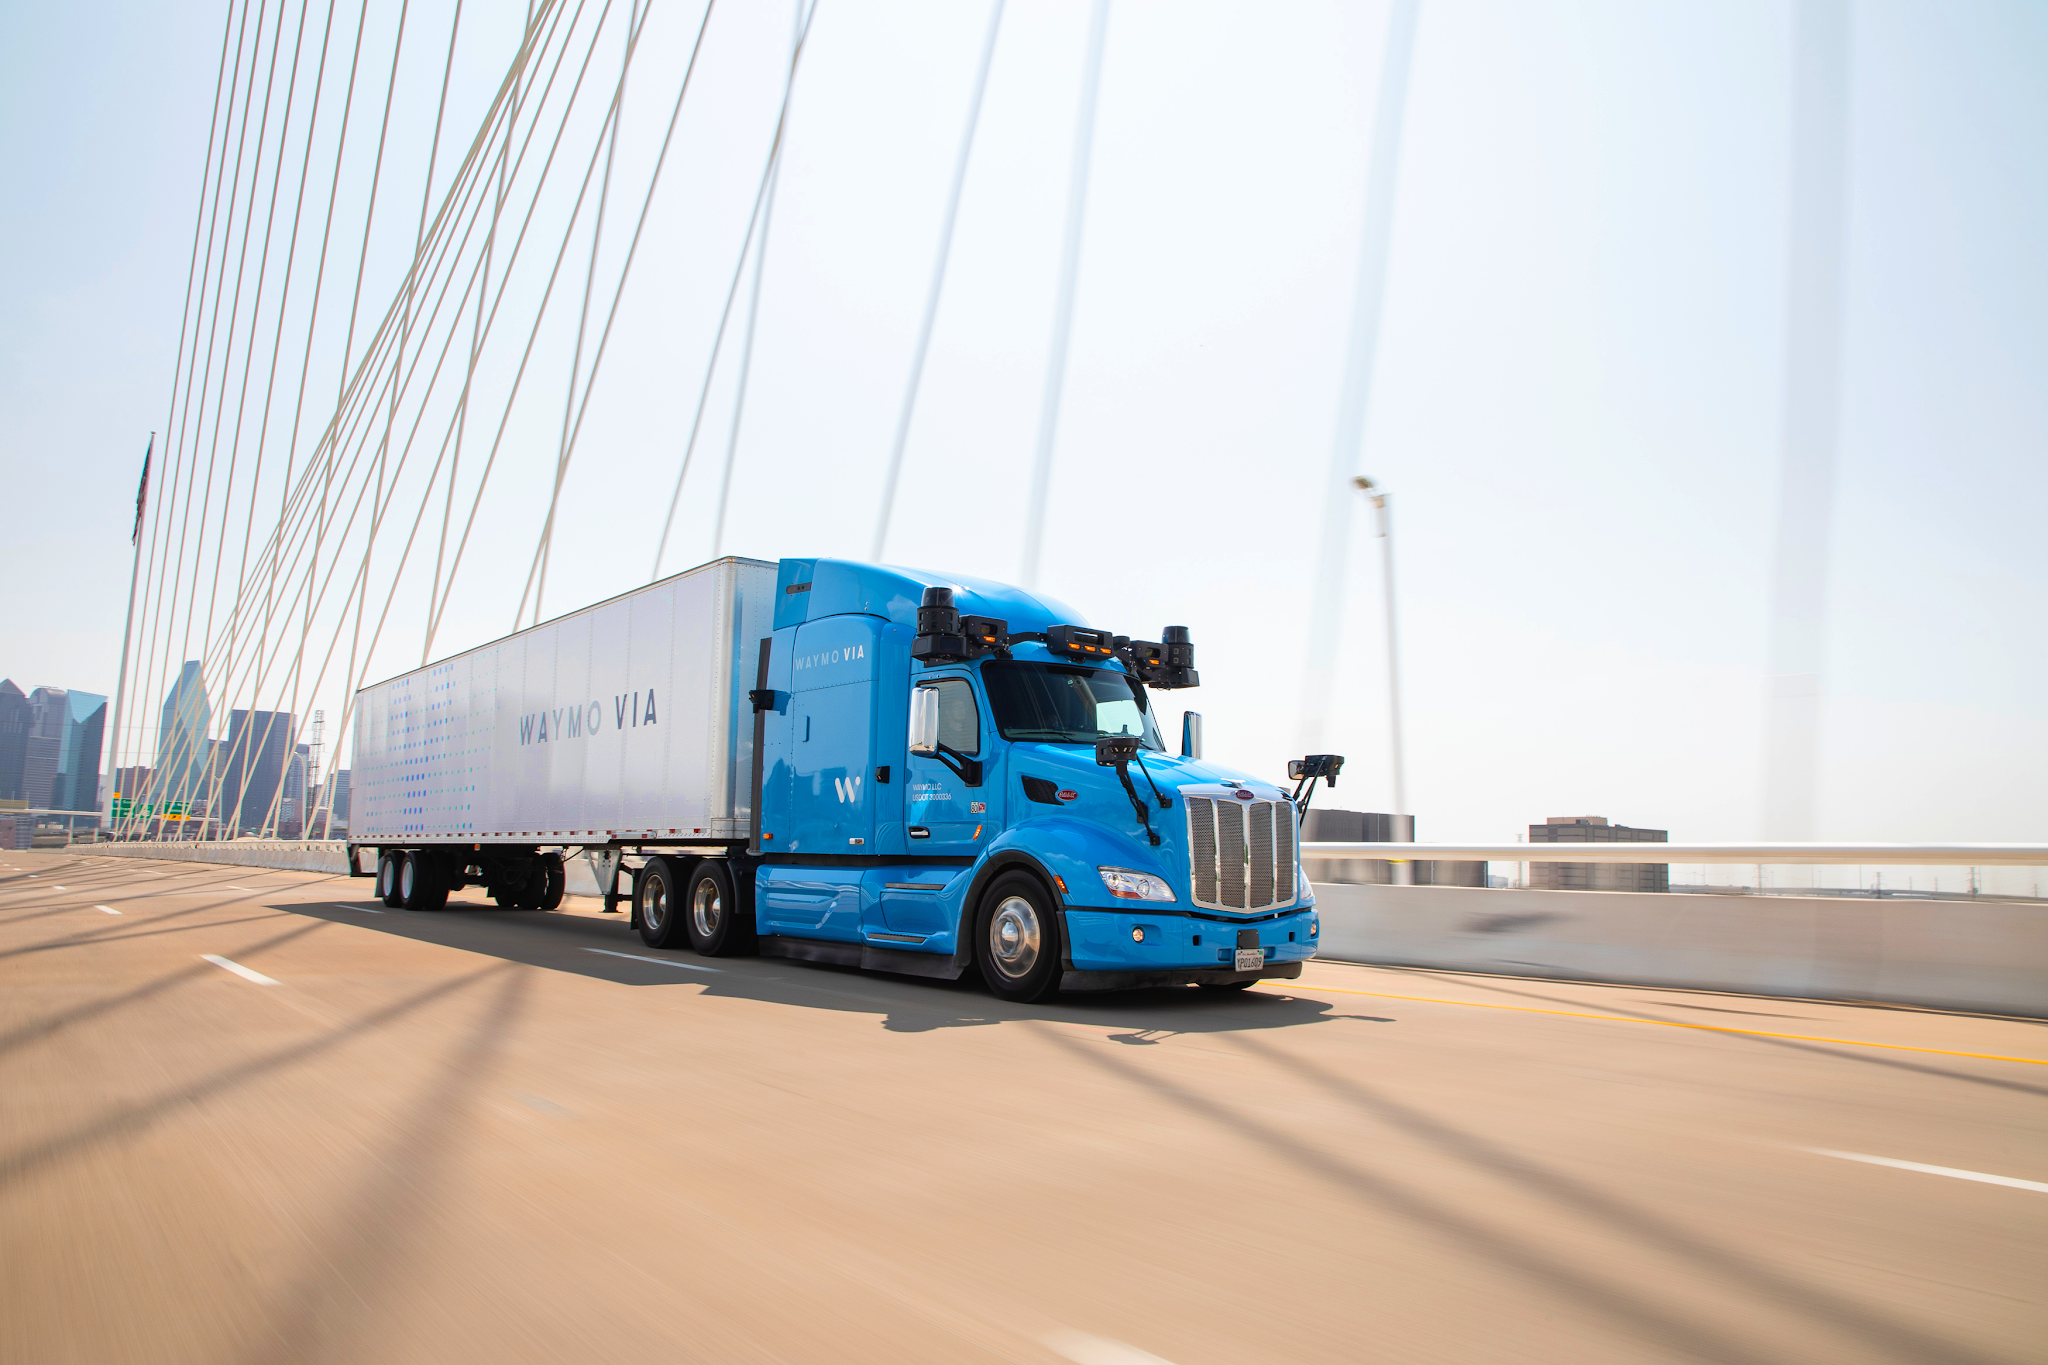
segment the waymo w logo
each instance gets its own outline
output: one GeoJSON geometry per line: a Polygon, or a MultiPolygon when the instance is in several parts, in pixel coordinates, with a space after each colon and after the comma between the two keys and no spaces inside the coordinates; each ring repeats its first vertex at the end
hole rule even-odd
{"type": "Polygon", "coordinates": [[[860,798],[861,776],[857,774],[849,777],[835,778],[835,786],[840,802],[850,804],[858,804],[860,798]]]}

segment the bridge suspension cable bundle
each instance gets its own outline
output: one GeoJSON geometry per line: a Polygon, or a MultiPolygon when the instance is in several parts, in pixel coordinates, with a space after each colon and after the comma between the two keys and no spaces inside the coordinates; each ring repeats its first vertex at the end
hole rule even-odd
{"type": "MultiPolygon", "coordinates": [[[[710,0],[667,7],[650,0],[531,0],[522,14],[452,1],[433,13],[407,0],[229,0],[223,24],[169,407],[138,528],[135,579],[108,761],[115,835],[320,832],[330,823],[348,745],[335,742],[317,766],[302,734],[307,714],[332,708],[345,734],[365,682],[546,616],[565,504],[604,373],[633,327],[635,266],[680,223],[706,239],[723,300],[684,326],[703,351],[649,578],[663,571],[699,445],[714,422],[721,366],[731,372],[722,458],[699,478],[712,556],[723,550],[776,194],[817,0],[796,0],[748,176],[750,210],[689,180],[656,209],[682,148],[707,124],[745,160],[748,129],[704,114],[685,127],[701,67],[744,61],[748,31],[710,0]],[[748,290],[737,348],[727,348],[744,284],[748,290]]],[[[885,543],[1003,16],[1002,0],[990,2],[887,468],[874,540],[885,543]]],[[[1108,10],[1095,6],[1086,62],[1093,91],[1108,10]]],[[[1084,180],[1090,121],[1084,108],[1074,172],[1084,180]]],[[[1079,222],[1076,198],[1066,254],[1071,268],[1079,222]]]]}
{"type": "MultiPolygon", "coordinates": [[[[379,667],[389,671],[430,655],[482,530],[503,519],[507,458],[538,419],[531,389],[552,366],[550,323],[574,328],[564,400],[551,429],[553,482],[513,622],[542,615],[557,504],[590,410],[714,15],[715,2],[659,17],[643,0],[535,0],[515,30],[458,2],[430,29],[408,0],[345,7],[235,0],[224,25],[169,415],[139,546],[131,687],[124,686],[109,767],[154,762],[147,788],[128,792],[116,833],[133,834],[156,814],[193,815],[200,831],[323,824],[274,772],[291,764],[311,701],[336,697],[345,731],[354,691],[379,667]],[[653,138],[631,174],[620,134],[630,115],[653,138]],[[627,106],[628,75],[659,47],[640,102],[627,106]],[[460,74],[487,59],[497,76],[485,87],[460,74]],[[228,708],[232,723],[214,739],[214,706],[228,708]]],[[[337,743],[319,778],[329,806],[346,747],[337,743]]]]}

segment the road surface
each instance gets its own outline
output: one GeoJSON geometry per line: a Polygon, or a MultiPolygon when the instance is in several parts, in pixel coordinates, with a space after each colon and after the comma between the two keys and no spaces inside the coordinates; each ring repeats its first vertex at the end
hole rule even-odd
{"type": "Polygon", "coordinates": [[[975,988],[795,964],[653,952],[592,901],[544,915],[457,904],[438,914],[380,911],[365,880],[49,853],[0,852],[0,1362],[1079,1362],[1998,1362],[2048,1359],[2048,1022],[1318,963],[1301,980],[1219,997],[1190,988],[1011,1007],[975,988]]]}

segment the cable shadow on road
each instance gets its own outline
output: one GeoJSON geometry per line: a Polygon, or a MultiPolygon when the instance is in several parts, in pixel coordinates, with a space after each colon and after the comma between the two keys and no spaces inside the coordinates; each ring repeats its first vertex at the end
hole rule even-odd
{"type": "MultiPolygon", "coordinates": [[[[58,905],[24,914],[0,914],[0,927],[30,923],[38,920],[77,913],[96,908],[95,900],[101,898],[110,905],[125,905],[135,901],[147,901],[167,895],[185,896],[203,894],[204,891],[166,892],[153,887],[125,896],[113,894],[103,889],[96,892],[68,891],[68,895],[75,897],[77,902],[58,905]]],[[[261,891],[249,891],[230,899],[195,908],[199,910],[219,908],[240,900],[253,900],[265,894],[261,891]]],[[[194,913],[193,909],[170,912],[174,916],[194,913]]],[[[104,933],[116,933],[122,926],[110,926],[104,933]]],[[[162,919],[165,915],[153,915],[151,919],[162,919]]]]}
{"type": "MultiPolygon", "coordinates": [[[[276,914],[263,914],[224,920],[214,920],[165,928],[137,928],[124,925],[93,933],[46,941],[0,952],[0,961],[69,948],[97,946],[112,942],[124,942],[248,923],[269,922],[277,918],[276,914]]],[[[221,908],[216,905],[154,918],[143,923],[154,923],[166,918],[175,918],[204,909],[221,908]]]]}
{"type": "MultiPolygon", "coordinates": [[[[1611,1014],[1661,1024],[1681,1024],[1704,1035],[1809,1054],[1853,1063],[1913,1073],[2039,1097],[2048,1098],[2048,1087],[1972,1073],[1946,1066],[1800,1040],[1730,1029],[1704,1028],[1683,1020],[1672,1020],[1644,1010],[1602,1002],[1597,1008],[1611,1014]]],[[[1586,1010],[1587,1002],[1499,984],[1496,978],[1488,978],[1485,989],[1508,995],[1586,1010]]],[[[1380,969],[1439,980],[1430,974],[1399,968],[1380,969]]]]}
{"type": "Polygon", "coordinates": [[[1707,1323],[1688,1318],[1628,1289],[1562,1263],[1549,1247],[1477,1221],[1449,1204],[1321,1150],[1247,1112],[1240,1111],[1141,1066],[1129,1054],[1096,1047],[1055,1030],[1044,1030],[1042,1035],[1077,1058],[1153,1095],[1187,1114],[1229,1132],[1313,1174],[1355,1200],[1457,1246],[1532,1285],[1600,1317],[1676,1358],[1708,1361],[1720,1365],[1774,1365],[1781,1357],[1762,1354],[1707,1323]]]}
{"type": "MultiPolygon", "coordinates": [[[[203,961],[197,961],[167,975],[159,977],[122,993],[90,1002],[31,1021],[0,1034],[0,1057],[75,1024],[94,1019],[152,998],[178,984],[214,973],[219,969],[203,961]]],[[[315,932],[323,925],[309,924],[295,927],[277,936],[237,950],[237,956],[251,956],[315,932]]]]}
{"type": "Polygon", "coordinates": [[[427,1209],[454,1163],[463,1122],[474,1108],[526,1005],[530,978],[523,972],[507,977],[435,1072],[419,1086],[409,1110],[394,1119],[397,1140],[365,1161],[363,1176],[348,1196],[335,1203],[334,1234],[319,1237],[279,1300],[253,1326],[264,1337],[242,1356],[251,1365],[297,1365],[314,1360],[352,1356],[343,1339],[363,1335],[356,1325],[381,1313],[380,1291],[396,1283],[410,1261],[416,1261],[427,1209]]]}
{"type": "Polygon", "coordinates": [[[990,996],[972,969],[958,981],[913,977],[777,958],[705,958],[686,950],[652,950],[627,928],[625,917],[602,919],[587,915],[495,910],[473,903],[456,903],[439,912],[366,914],[329,904],[279,902],[270,908],[616,984],[640,987],[691,987],[708,996],[741,998],[786,1006],[883,1015],[882,1027],[889,1032],[912,1033],[1040,1019],[1128,1029],[1133,1035],[1163,1036],[1289,1027],[1343,1018],[1327,1000],[1254,992],[1211,992],[1192,987],[1065,995],[1042,1005],[1014,1005],[990,996]]]}
{"type": "Polygon", "coordinates": [[[0,1188],[5,1188],[63,1159],[81,1157],[103,1143],[131,1138],[145,1132],[167,1116],[323,1054],[350,1041],[364,1037],[439,1000],[511,969],[509,964],[500,964],[434,985],[323,1034],[226,1067],[148,1099],[121,1106],[108,1113],[10,1153],[0,1154],[0,1188]]]}
{"type": "Polygon", "coordinates": [[[1967,1348],[1935,1337],[1721,1246],[1604,1191],[1518,1155],[1472,1131],[1452,1125],[1317,1064],[1247,1037],[1235,1041],[1250,1055],[1322,1089],[1377,1120],[1473,1168],[1478,1169],[1623,1237],[1645,1250],[1659,1252],[1723,1282],[1859,1341],[1865,1352],[1880,1352],[1902,1361],[1990,1362],[1967,1348]]]}

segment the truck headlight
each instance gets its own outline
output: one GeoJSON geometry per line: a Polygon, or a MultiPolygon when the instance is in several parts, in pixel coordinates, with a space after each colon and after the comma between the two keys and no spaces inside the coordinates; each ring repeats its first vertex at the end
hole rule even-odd
{"type": "Polygon", "coordinates": [[[1170,887],[1159,877],[1130,869],[1105,866],[1097,868],[1102,880],[1112,897],[1145,901],[1174,902],[1176,898],[1170,887]]]}

